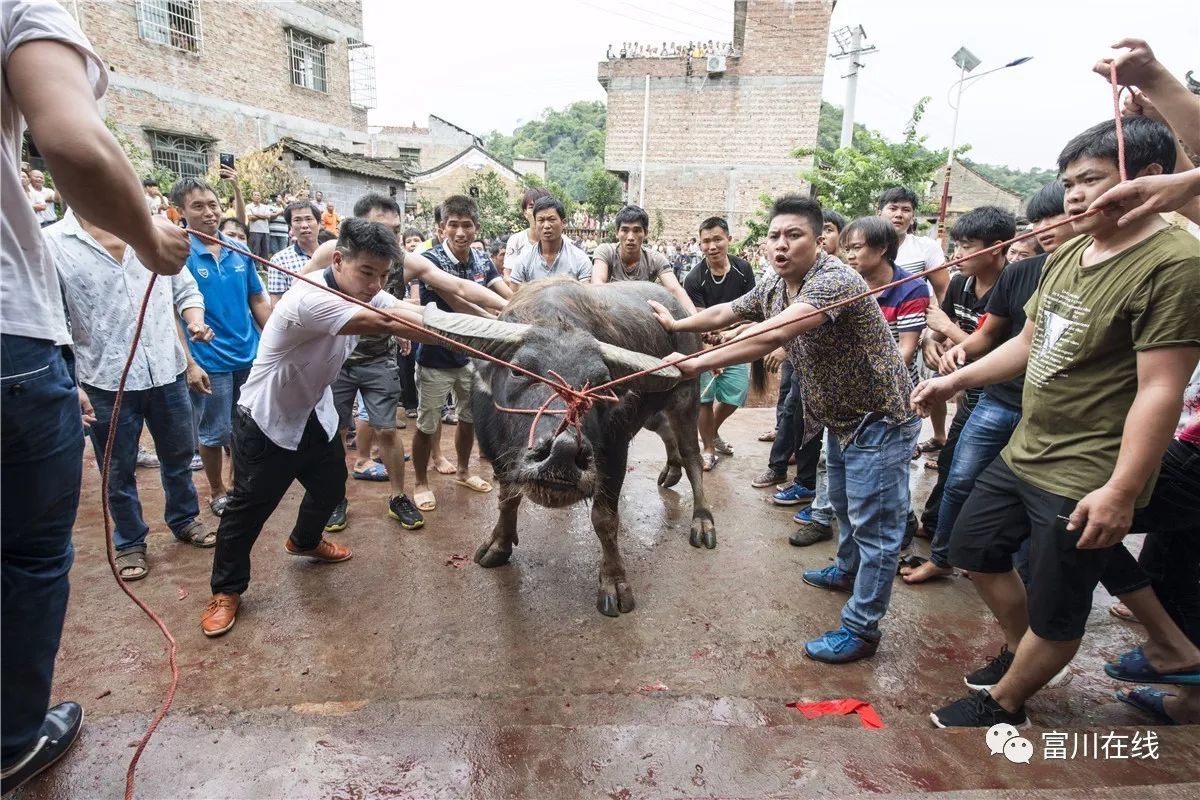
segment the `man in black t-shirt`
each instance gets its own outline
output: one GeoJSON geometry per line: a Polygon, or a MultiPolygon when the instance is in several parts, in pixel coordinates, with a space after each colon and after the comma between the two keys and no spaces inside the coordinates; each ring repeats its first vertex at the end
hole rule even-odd
{"type": "MultiPolygon", "coordinates": [[[[704,256],[683,280],[683,288],[698,310],[734,301],[752,290],[755,284],[753,271],[747,261],[727,254],[731,239],[727,222],[718,216],[704,220],[700,227],[700,246],[704,256]]],[[[732,455],[734,449],[719,437],[720,425],[744,404],[748,395],[750,376],[749,364],[739,364],[705,374],[701,379],[699,430],[702,442],[702,462],[705,471],[711,470],[719,458],[719,454],[732,455]]],[[[721,340],[722,333],[706,334],[706,343],[714,344],[721,340]]]]}
{"type": "MultiPolygon", "coordinates": [[[[932,536],[930,561],[911,569],[902,569],[903,580],[911,584],[954,572],[948,560],[951,531],[977,477],[1003,449],[1020,419],[1023,375],[1008,381],[985,387],[977,394],[971,411],[958,433],[952,460],[944,480],[936,529],[929,529],[932,536]]],[[[1072,226],[1067,225],[1038,233],[1037,239],[1045,253],[1006,266],[987,297],[984,317],[974,332],[944,354],[939,368],[946,374],[983,355],[1021,333],[1026,321],[1024,306],[1036,289],[1042,268],[1050,253],[1073,236],[1072,226]]],[[[1065,217],[1063,187],[1055,180],[1044,187],[1029,202],[1026,214],[1035,227],[1056,222],[1065,217]]]]}
{"type": "MultiPolygon", "coordinates": [[[[956,345],[966,340],[985,319],[989,296],[1007,264],[1004,249],[979,253],[987,248],[1013,238],[1016,229],[1015,218],[1011,213],[995,206],[981,206],[965,214],[956,221],[949,234],[955,243],[957,257],[972,256],[959,265],[960,272],[952,277],[940,306],[930,306],[926,322],[934,340],[956,345]]],[[[972,390],[959,400],[946,440],[937,460],[938,479],[926,503],[921,519],[924,529],[932,537],[938,528],[939,512],[946,479],[955,455],[956,443],[979,398],[980,391],[972,390]]],[[[910,568],[904,567],[902,575],[910,568]]]]}

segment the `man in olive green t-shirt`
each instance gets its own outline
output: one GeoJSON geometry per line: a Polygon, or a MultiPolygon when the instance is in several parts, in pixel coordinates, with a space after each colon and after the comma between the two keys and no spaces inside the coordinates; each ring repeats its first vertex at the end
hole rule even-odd
{"type": "MultiPolygon", "coordinates": [[[[1200,246],[1187,232],[1169,227],[1156,215],[1119,228],[1116,215],[1099,214],[1075,222],[1077,237],[1058,249],[1045,264],[1037,290],[1026,306],[1028,320],[1023,332],[984,358],[948,376],[923,382],[914,392],[913,404],[925,408],[964,389],[1001,382],[1025,371],[1022,419],[1004,452],[980,476],[954,527],[950,563],[972,572],[973,583],[999,622],[1007,643],[997,658],[965,678],[974,693],[931,714],[938,727],[1028,723],[1023,704],[1068,664],[1078,649],[1097,583],[1113,551],[1129,531],[1134,509],[1147,504],[1161,458],[1173,435],[1183,390],[1200,354],[1200,246]],[[1032,540],[1028,593],[1012,567],[1012,556],[1027,537],[1032,540]]],[[[1058,160],[1067,214],[1078,214],[1120,180],[1113,120],[1087,130],[1068,143],[1058,160]]],[[[1169,127],[1144,117],[1125,117],[1124,130],[1127,174],[1132,177],[1170,172],[1175,164],[1175,141],[1169,127]]]]}
{"type": "Polygon", "coordinates": [[[696,308],[683,288],[665,256],[643,246],[649,227],[649,217],[645,210],[637,206],[630,205],[622,208],[615,217],[618,242],[599,245],[594,251],[591,284],[602,284],[624,280],[639,280],[659,283],[678,299],[689,315],[696,313],[696,308]]]}

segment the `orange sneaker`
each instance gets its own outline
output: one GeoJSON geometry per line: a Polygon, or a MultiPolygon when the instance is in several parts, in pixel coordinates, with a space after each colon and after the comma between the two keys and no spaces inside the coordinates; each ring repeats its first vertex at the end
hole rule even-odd
{"type": "Polygon", "coordinates": [[[317,546],[309,550],[301,550],[295,547],[289,537],[285,544],[286,551],[290,554],[308,558],[316,562],[336,563],[347,560],[352,557],[352,552],[349,548],[322,538],[317,546]]]}
{"type": "Polygon", "coordinates": [[[215,637],[228,632],[235,624],[237,611],[240,604],[240,595],[229,593],[218,593],[213,596],[202,616],[201,625],[203,633],[209,637],[215,637]]]}

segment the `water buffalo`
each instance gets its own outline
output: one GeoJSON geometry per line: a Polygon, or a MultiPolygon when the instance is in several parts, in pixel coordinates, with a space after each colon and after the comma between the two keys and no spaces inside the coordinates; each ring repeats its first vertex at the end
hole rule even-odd
{"type": "MultiPolygon", "coordinates": [[[[592,500],[591,518],[602,548],[597,601],[598,611],[611,617],[633,610],[635,603],[618,547],[618,504],[632,437],[642,428],[654,429],[666,444],[667,462],[658,476],[659,486],[672,487],[686,470],[694,494],[690,544],[714,548],[717,534],[704,492],[697,430],[699,390],[697,380],[682,380],[673,366],[616,387],[617,403],[597,402],[580,422],[581,432],[571,427],[560,431],[562,416],[543,415],[530,435],[535,417],[498,409],[539,409],[553,391],[547,385],[490,362],[477,361],[478,374],[471,406],[481,452],[492,462],[499,485],[499,519],[488,539],[476,550],[475,562],[486,568],[506,565],[517,542],[517,514],[522,497],[552,509],[592,500]]],[[[655,299],[682,317],[686,312],[664,288],[647,282],[624,281],[602,286],[583,285],[573,280],[550,279],[529,284],[513,298],[498,321],[448,313],[429,307],[424,314],[426,326],[542,376],[558,373],[570,386],[596,386],[654,365],[671,352],[692,352],[700,348],[699,336],[691,333],[667,334],[653,317],[646,300],[655,299]]],[[[548,407],[561,410],[565,403],[556,398],[548,407]]]]}

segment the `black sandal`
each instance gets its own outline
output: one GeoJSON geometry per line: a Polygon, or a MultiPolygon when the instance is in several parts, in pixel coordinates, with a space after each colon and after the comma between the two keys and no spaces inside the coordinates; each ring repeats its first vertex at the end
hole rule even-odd
{"type": "Polygon", "coordinates": [[[901,574],[901,569],[905,567],[912,569],[916,569],[928,561],[928,559],[914,555],[910,555],[899,559],[897,570],[897,575],[901,574]]]}
{"type": "Polygon", "coordinates": [[[130,548],[117,552],[115,559],[119,576],[123,581],[130,582],[145,578],[148,574],[149,568],[146,556],[146,549],[144,545],[130,548]],[[127,570],[141,570],[129,575],[123,573],[127,570]]]}

